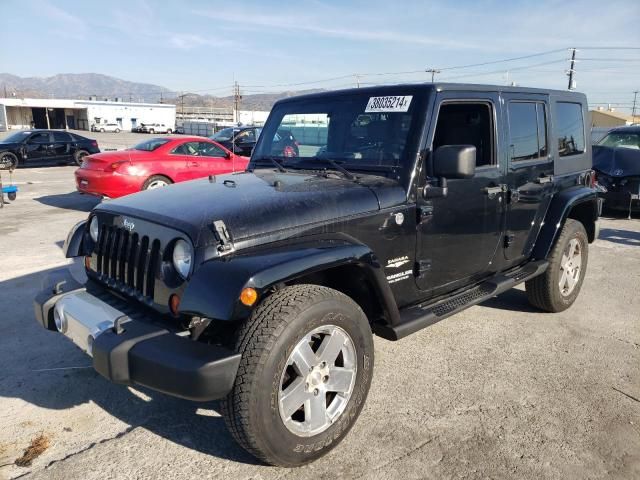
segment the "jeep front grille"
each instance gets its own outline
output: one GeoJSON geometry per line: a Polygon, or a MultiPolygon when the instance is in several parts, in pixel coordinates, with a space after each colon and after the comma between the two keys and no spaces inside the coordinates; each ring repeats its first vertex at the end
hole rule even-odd
{"type": "Polygon", "coordinates": [[[128,294],[142,297],[152,300],[154,295],[155,279],[160,262],[160,241],[137,233],[132,233],[120,227],[103,225],[100,230],[96,252],[96,261],[95,266],[99,279],[109,286],[128,294]]]}

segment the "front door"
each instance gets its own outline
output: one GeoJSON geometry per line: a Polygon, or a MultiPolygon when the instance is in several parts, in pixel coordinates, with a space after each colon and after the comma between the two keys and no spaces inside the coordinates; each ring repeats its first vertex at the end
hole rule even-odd
{"type": "Polygon", "coordinates": [[[51,143],[50,132],[36,132],[29,137],[25,144],[25,155],[27,160],[36,160],[38,161],[45,160],[50,157],[50,151],[49,146],[51,143]]]}
{"type": "Polygon", "coordinates": [[[496,109],[499,104],[497,94],[471,92],[462,101],[458,92],[450,96],[446,93],[438,95],[428,137],[427,162],[423,171],[422,187],[426,182],[432,184],[438,180],[430,177],[433,171],[433,152],[439,147],[445,145],[472,145],[476,147],[476,172],[471,179],[448,179],[448,195],[437,198],[426,198],[418,194],[417,263],[416,268],[418,288],[436,295],[458,288],[474,280],[478,280],[494,271],[494,258],[503,238],[504,208],[505,195],[501,167],[496,125],[496,109]]]}

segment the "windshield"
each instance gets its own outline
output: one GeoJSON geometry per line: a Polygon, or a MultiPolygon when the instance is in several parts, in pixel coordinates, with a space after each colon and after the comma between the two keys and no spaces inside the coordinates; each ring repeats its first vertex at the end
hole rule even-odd
{"type": "Polygon", "coordinates": [[[260,162],[266,157],[274,157],[285,166],[304,168],[311,164],[315,167],[326,168],[327,162],[322,158],[328,158],[350,170],[391,170],[413,164],[417,152],[420,135],[424,121],[425,95],[423,91],[408,87],[398,87],[393,90],[383,89],[382,94],[392,91],[393,95],[381,96],[370,92],[348,94],[324,95],[319,97],[288,101],[275,106],[271,113],[252,156],[252,163],[260,162]]]}
{"type": "Polygon", "coordinates": [[[26,139],[28,135],[32,133],[31,131],[19,131],[21,132],[16,132],[8,136],[1,140],[0,139],[0,143],[17,143],[21,142],[25,139],[26,139]]]}
{"type": "Polygon", "coordinates": [[[612,147],[619,147],[623,148],[640,149],[640,133],[630,132],[612,132],[605,136],[597,145],[612,147]]]}
{"type": "Polygon", "coordinates": [[[232,139],[234,134],[234,131],[238,131],[231,128],[226,128],[222,130],[221,130],[212,136],[210,138],[217,141],[228,141],[232,139]]]}
{"type": "Polygon", "coordinates": [[[136,145],[131,149],[135,150],[148,151],[153,151],[165,144],[169,141],[168,139],[158,138],[147,140],[136,145]]]}

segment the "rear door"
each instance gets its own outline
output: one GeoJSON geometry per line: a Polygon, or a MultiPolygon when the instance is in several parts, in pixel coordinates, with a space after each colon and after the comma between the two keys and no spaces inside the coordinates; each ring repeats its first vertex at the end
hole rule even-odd
{"type": "Polygon", "coordinates": [[[531,252],[545,216],[552,195],[554,159],[549,144],[549,97],[541,94],[527,94],[509,93],[503,94],[505,123],[508,127],[508,169],[506,179],[508,193],[507,197],[506,228],[503,249],[507,265],[517,264],[527,258],[531,252]]]}
{"type": "Polygon", "coordinates": [[[55,131],[51,133],[52,137],[52,142],[50,145],[50,149],[51,157],[58,159],[65,158],[69,158],[71,154],[71,147],[72,139],[68,132],[55,131]]]}

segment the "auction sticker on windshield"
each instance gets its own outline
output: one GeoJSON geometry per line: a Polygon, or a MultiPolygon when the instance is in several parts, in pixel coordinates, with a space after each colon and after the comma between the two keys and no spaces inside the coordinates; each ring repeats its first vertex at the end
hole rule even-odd
{"type": "Polygon", "coordinates": [[[412,96],[383,96],[381,97],[370,97],[366,106],[365,113],[388,112],[407,112],[409,108],[412,98],[412,96]]]}

